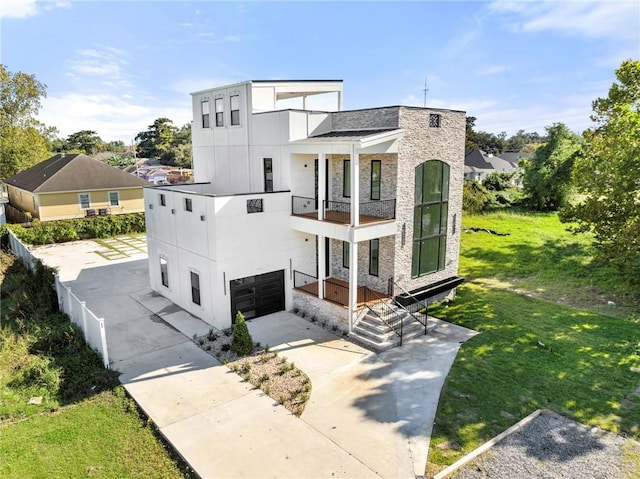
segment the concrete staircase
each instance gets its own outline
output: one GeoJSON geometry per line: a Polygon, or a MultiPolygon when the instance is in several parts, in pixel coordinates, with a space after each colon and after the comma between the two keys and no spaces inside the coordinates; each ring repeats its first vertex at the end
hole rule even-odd
{"type": "Polygon", "coordinates": [[[395,325],[402,321],[402,340],[403,342],[415,337],[425,334],[424,325],[415,320],[409,313],[391,301],[384,303],[393,310],[393,314],[384,315],[379,307],[373,306],[372,308],[375,312],[370,311],[359,321],[354,326],[352,331],[349,336],[356,341],[378,352],[381,352],[396,347],[400,344],[400,337],[388,323],[391,322],[395,325]],[[384,316],[388,318],[387,323],[379,316],[384,316]]]}

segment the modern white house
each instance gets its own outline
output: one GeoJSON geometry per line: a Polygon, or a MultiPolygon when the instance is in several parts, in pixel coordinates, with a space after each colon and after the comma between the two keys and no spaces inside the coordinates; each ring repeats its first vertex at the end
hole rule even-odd
{"type": "Polygon", "coordinates": [[[413,323],[424,329],[416,312],[426,301],[452,294],[459,283],[458,267],[464,167],[465,113],[461,111],[398,106],[342,111],[343,83],[338,80],[311,80],[303,81],[250,81],[192,93],[193,119],[192,129],[194,184],[144,187],[151,286],[154,290],[216,328],[228,328],[239,310],[249,319],[282,310],[297,310],[333,325],[381,348],[397,342],[413,323]]]}

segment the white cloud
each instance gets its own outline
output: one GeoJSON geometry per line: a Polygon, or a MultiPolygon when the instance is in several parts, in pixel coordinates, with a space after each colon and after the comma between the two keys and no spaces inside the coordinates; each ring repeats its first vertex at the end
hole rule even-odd
{"type": "Polygon", "coordinates": [[[76,52],[76,58],[67,62],[71,71],[70,74],[75,78],[86,76],[93,77],[102,77],[102,85],[109,87],[131,87],[132,85],[128,75],[125,70],[128,65],[125,52],[118,49],[109,47],[100,49],[83,49],[76,52]]]}
{"type": "Polygon", "coordinates": [[[40,114],[38,119],[47,125],[57,127],[61,137],[65,137],[75,132],[86,129],[93,130],[97,132],[104,141],[120,140],[130,143],[138,133],[145,130],[156,119],[162,117],[169,117],[177,127],[191,121],[192,114],[189,100],[179,104],[166,104],[160,105],[156,102],[142,102],[140,97],[135,99],[125,94],[121,95],[65,93],[57,96],[50,96],[44,100],[40,114]]]}
{"type": "Polygon", "coordinates": [[[488,65],[477,70],[477,74],[483,76],[490,76],[499,74],[510,70],[511,68],[507,66],[503,65],[488,65]]]}
{"type": "Polygon", "coordinates": [[[532,32],[541,32],[550,31],[568,35],[579,36],[590,38],[636,40],[636,47],[639,38],[638,25],[640,14],[640,3],[634,0],[624,1],[582,1],[506,2],[497,0],[491,3],[489,7],[494,13],[503,14],[505,23],[517,31],[532,32]]]}
{"type": "Polygon", "coordinates": [[[0,3],[0,19],[5,18],[24,18],[35,15],[39,12],[40,7],[44,8],[44,10],[49,11],[59,8],[71,8],[71,2],[67,0],[52,1],[50,0],[41,1],[35,0],[3,0],[0,3]]]}
{"type": "Polygon", "coordinates": [[[36,0],[3,0],[0,4],[0,18],[25,18],[32,15],[36,15],[37,11],[36,0]]]}

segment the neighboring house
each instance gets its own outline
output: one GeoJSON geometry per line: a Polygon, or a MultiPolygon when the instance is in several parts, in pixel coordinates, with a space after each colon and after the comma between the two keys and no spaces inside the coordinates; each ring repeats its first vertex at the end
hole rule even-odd
{"type": "Polygon", "coordinates": [[[43,221],[85,217],[89,216],[140,212],[144,211],[143,187],[147,182],[82,154],[58,154],[5,180],[10,206],[18,212],[26,213],[43,221]]]}
{"type": "Polygon", "coordinates": [[[195,184],[144,188],[151,288],[218,329],[230,326],[237,311],[251,318],[295,307],[360,336],[360,340],[386,345],[396,337],[372,332],[379,326],[398,326],[397,317],[407,315],[402,306],[420,309],[419,299],[426,300],[451,294],[462,279],[457,278],[461,220],[465,130],[465,112],[401,106],[342,111],[342,80],[312,81],[252,81],[193,93],[192,141],[195,184]],[[304,109],[320,103],[327,112],[304,109]],[[288,109],[296,100],[303,109],[288,109]]]}
{"type": "Polygon", "coordinates": [[[469,180],[481,182],[488,174],[496,172],[502,172],[511,173],[516,171],[518,167],[517,162],[512,161],[490,154],[478,149],[468,149],[465,151],[464,170],[464,177],[469,180]]]}

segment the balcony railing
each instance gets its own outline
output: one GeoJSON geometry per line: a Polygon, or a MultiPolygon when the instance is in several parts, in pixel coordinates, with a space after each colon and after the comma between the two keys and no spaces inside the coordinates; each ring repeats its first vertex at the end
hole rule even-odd
{"type": "MultiPolygon", "coordinates": [[[[385,200],[368,202],[363,202],[359,204],[360,218],[360,223],[363,224],[379,221],[395,219],[396,199],[385,200]]],[[[350,202],[326,200],[323,203],[323,217],[325,221],[343,224],[349,224],[351,220],[351,206],[350,202]]],[[[317,201],[313,198],[292,196],[292,214],[312,218],[317,218],[317,201]]]]}

